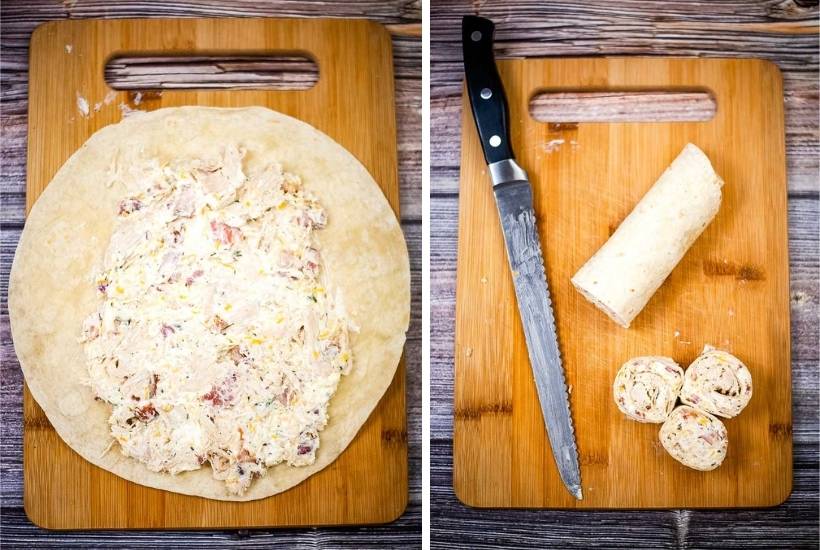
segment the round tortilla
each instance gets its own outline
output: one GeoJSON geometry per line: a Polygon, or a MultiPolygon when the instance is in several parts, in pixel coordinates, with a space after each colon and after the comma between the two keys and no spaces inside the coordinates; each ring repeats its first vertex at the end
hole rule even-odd
{"type": "Polygon", "coordinates": [[[228,109],[200,107],[166,108],[133,116],[97,131],[62,167],[33,206],[18,246],[10,276],[9,309],[13,340],[28,387],[61,438],[88,461],[135,483],[170,491],[220,500],[248,501],[267,497],[291,488],[333,462],[350,443],[391,383],[401,355],[409,322],[410,292],[408,255],[401,228],[384,195],[369,173],[347,150],[308,124],[265,108],[228,109]],[[248,172],[276,161],[287,171],[300,176],[306,189],[314,193],[328,215],[327,227],[316,232],[328,289],[339,289],[349,314],[361,331],[350,334],[354,360],[352,372],[343,377],[329,406],[329,423],[321,433],[316,463],[299,468],[283,464],[272,467],[241,496],[228,495],[224,483],[213,478],[210,466],[174,476],[150,471],[141,463],[120,453],[118,447],[105,452],[111,441],[108,422],[110,405],[96,400],[90,388],[81,382],[87,378],[86,359],[80,339],[82,321],[99,303],[92,276],[99,269],[113,227],[119,200],[135,191],[116,179],[116,172],[134,161],[156,157],[162,162],[184,157],[203,158],[216,154],[230,142],[248,150],[243,164],[248,172]]]}

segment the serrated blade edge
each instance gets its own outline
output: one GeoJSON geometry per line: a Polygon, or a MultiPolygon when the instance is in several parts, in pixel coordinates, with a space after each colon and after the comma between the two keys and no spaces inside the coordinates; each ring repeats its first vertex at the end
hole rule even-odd
{"type": "Polygon", "coordinates": [[[528,181],[518,181],[495,187],[495,195],[505,239],[509,263],[513,277],[519,312],[524,330],[529,356],[545,424],[556,464],[563,483],[576,498],[582,499],[580,472],[578,454],[565,377],[561,359],[551,298],[548,287],[542,251],[532,201],[532,191],[528,181]]]}

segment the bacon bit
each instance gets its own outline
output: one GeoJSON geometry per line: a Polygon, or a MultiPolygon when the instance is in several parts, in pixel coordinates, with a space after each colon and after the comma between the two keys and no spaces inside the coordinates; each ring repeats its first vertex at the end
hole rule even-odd
{"type": "Polygon", "coordinates": [[[104,294],[105,293],[108,286],[109,286],[110,282],[106,280],[102,281],[99,285],[98,283],[97,290],[100,292],[104,294]]]}
{"type": "Polygon", "coordinates": [[[716,435],[713,433],[709,433],[707,434],[699,435],[699,439],[700,439],[704,440],[707,444],[712,445],[716,442],[716,435]]]}
{"type": "Polygon", "coordinates": [[[245,357],[242,353],[239,346],[235,345],[228,349],[226,353],[229,358],[237,365],[245,359],[245,357]]]}
{"type": "Polygon", "coordinates": [[[161,328],[161,333],[164,338],[166,338],[171,335],[175,333],[175,329],[171,326],[166,324],[163,324],[161,328]]]}
{"type": "Polygon", "coordinates": [[[149,384],[149,398],[153,398],[156,395],[158,382],[159,382],[160,378],[158,374],[152,374],[151,382],[149,384]]]}
{"type": "Polygon", "coordinates": [[[673,374],[677,374],[678,372],[677,370],[670,366],[665,366],[665,370],[673,374]]]}
{"type": "Polygon", "coordinates": [[[207,401],[211,401],[214,406],[220,406],[224,404],[220,394],[214,386],[209,392],[202,396],[202,400],[207,401]]]}
{"type": "Polygon", "coordinates": [[[223,333],[231,325],[228,323],[218,315],[215,315],[211,321],[212,328],[216,329],[219,332],[223,333]]]}
{"type": "Polygon", "coordinates": [[[254,456],[246,449],[243,447],[237,456],[237,462],[255,462],[256,460],[254,456]]]}
{"type": "Polygon", "coordinates": [[[313,223],[309,216],[303,211],[296,220],[300,226],[305,227],[303,228],[308,228],[312,227],[313,223]]]}
{"type": "Polygon", "coordinates": [[[138,199],[129,198],[122,200],[119,204],[118,214],[121,216],[130,214],[141,209],[143,205],[138,199]]]}
{"type": "Polygon", "coordinates": [[[185,285],[186,287],[190,287],[196,279],[204,275],[204,271],[202,270],[195,270],[186,280],[185,285]]]}
{"type": "Polygon", "coordinates": [[[137,409],[136,409],[135,413],[138,419],[144,422],[149,422],[155,418],[158,414],[158,413],[152,404],[149,404],[137,409]]]}
{"type": "Polygon", "coordinates": [[[274,399],[284,406],[288,406],[290,393],[290,388],[285,387],[281,394],[277,395],[274,399]]]}
{"type": "Polygon", "coordinates": [[[203,465],[207,460],[206,456],[198,455],[197,458],[199,465],[203,465]]]}
{"type": "Polygon", "coordinates": [[[230,383],[226,380],[220,387],[212,386],[212,388],[209,392],[202,396],[202,401],[210,401],[214,407],[218,407],[230,403],[234,397],[227,385],[230,383]]]}
{"type": "Polygon", "coordinates": [[[182,240],[182,235],[181,231],[177,230],[172,231],[173,238],[172,240],[174,244],[179,244],[182,240]]]}
{"type": "Polygon", "coordinates": [[[131,399],[135,401],[140,401],[140,397],[136,396],[137,395],[133,395],[132,394],[131,399]]]}
{"type": "Polygon", "coordinates": [[[690,398],[689,398],[692,403],[695,404],[699,403],[700,400],[698,396],[696,395],[691,395],[690,398]]]}
{"type": "Polygon", "coordinates": [[[230,245],[242,238],[242,233],[240,229],[226,224],[222,222],[211,221],[210,226],[215,239],[225,245],[230,245]]]}
{"type": "Polygon", "coordinates": [[[300,444],[297,449],[298,455],[302,455],[310,453],[313,447],[310,445],[300,444]]]}

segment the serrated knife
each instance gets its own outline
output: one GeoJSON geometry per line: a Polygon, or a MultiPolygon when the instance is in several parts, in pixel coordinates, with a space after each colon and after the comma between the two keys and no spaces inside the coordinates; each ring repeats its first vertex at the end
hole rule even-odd
{"type": "Polygon", "coordinates": [[[569,492],[580,500],[582,495],[578,455],[565,380],[540,241],[536,226],[531,185],[525,172],[515,161],[509,137],[507,101],[493,56],[494,25],[489,19],[467,15],[462,22],[462,41],[467,90],[484,155],[489,168],[502,227],[519,310],[537,391],[554,458],[562,480],[569,492]]]}

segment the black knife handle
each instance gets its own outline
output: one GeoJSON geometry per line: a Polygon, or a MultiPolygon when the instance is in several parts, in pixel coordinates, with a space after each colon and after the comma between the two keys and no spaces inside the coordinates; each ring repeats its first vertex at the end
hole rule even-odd
{"type": "Polygon", "coordinates": [[[463,56],[467,88],[474,118],[480,138],[485,158],[488,164],[514,158],[509,137],[508,106],[502,83],[496,68],[493,51],[494,24],[488,19],[475,16],[465,16],[462,21],[462,36],[463,56]]]}

